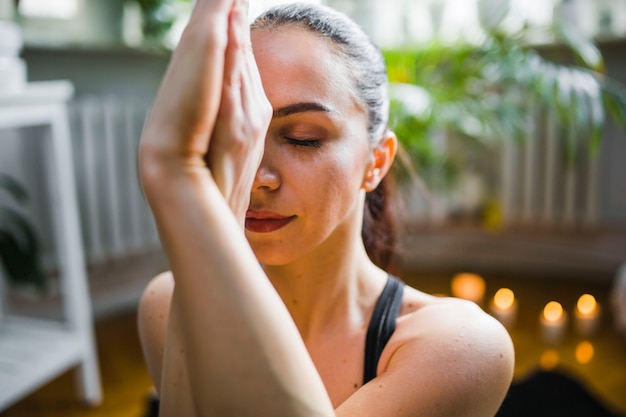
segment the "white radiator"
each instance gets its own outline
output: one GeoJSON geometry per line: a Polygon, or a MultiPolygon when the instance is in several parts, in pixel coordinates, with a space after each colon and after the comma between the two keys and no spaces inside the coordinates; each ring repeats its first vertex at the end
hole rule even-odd
{"type": "Polygon", "coordinates": [[[507,142],[503,145],[500,172],[500,202],[502,209],[503,224],[510,226],[529,226],[556,227],[560,229],[581,228],[590,228],[598,224],[597,190],[599,153],[590,151],[590,137],[574,138],[578,133],[575,126],[567,126],[559,130],[553,115],[549,113],[542,115],[537,111],[527,129],[527,135],[522,143],[507,142]],[[569,140],[578,142],[570,159],[566,158],[566,144],[569,140]]]}
{"type": "Polygon", "coordinates": [[[136,159],[138,142],[149,104],[147,99],[111,97],[85,97],[74,100],[70,107],[70,115],[77,189],[86,256],[89,263],[95,264],[153,250],[159,246],[158,236],[153,220],[141,191],[138,179],[136,159]]]}
{"type": "Polygon", "coordinates": [[[458,176],[454,185],[445,187],[443,177],[430,178],[425,188],[417,186],[414,182],[403,188],[403,203],[407,208],[408,221],[419,225],[441,224],[461,218],[478,220],[477,213],[488,206],[491,214],[498,218],[495,223],[492,216],[488,227],[540,229],[565,231],[593,228],[601,223],[598,212],[598,168],[599,152],[590,152],[589,138],[574,138],[569,136],[578,134],[575,127],[559,127],[552,115],[530,105],[531,111],[524,141],[509,139],[487,145],[478,145],[473,140],[451,136],[443,132],[431,134],[431,139],[434,149],[447,155],[458,164],[458,176]],[[567,162],[565,149],[566,143],[572,140],[578,141],[573,157],[567,162]]]}

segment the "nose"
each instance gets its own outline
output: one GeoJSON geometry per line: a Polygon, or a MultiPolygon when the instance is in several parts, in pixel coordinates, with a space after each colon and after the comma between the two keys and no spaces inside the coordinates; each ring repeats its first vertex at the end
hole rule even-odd
{"type": "Polygon", "coordinates": [[[281,181],[279,172],[276,165],[274,151],[272,143],[272,139],[268,137],[266,140],[264,152],[261,162],[255,176],[252,187],[252,192],[259,191],[272,191],[278,189],[280,186],[281,181]]]}

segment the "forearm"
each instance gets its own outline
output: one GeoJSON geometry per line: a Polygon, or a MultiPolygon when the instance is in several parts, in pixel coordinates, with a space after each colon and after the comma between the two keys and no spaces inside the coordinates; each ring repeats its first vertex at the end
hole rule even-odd
{"type": "Polygon", "coordinates": [[[155,219],[175,280],[171,321],[166,334],[165,371],[161,385],[166,407],[182,405],[186,410],[195,409],[199,415],[270,416],[331,416],[333,412],[328,396],[289,313],[260,267],[245,237],[241,223],[247,206],[252,182],[263,151],[264,138],[272,111],[263,90],[257,68],[249,48],[249,33],[244,2],[234,4],[232,0],[198,0],[197,6],[169,67],[143,132],[139,156],[142,185],[155,219]],[[209,152],[209,165],[204,159],[209,152]]]}
{"type": "Polygon", "coordinates": [[[168,318],[165,342],[161,367],[161,373],[158,377],[159,384],[158,388],[159,400],[159,412],[161,416],[186,416],[193,417],[198,415],[190,384],[186,348],[182,335],[182,324],[179,310],[179,303],[170,303],[170,313],[168,318]]]}
{"type": "MultiPolygon", "coordinates": [[[[178,311],[182,342],[185,352],[192,395],[200,415],[246,415],[301,416],[334,415],[329,399],[296,328],[284,305],[258,264],[245,238],[242,230],[210,176],[192,174],[184,179],[171,178],[159,180],[161,197],[151,203],[176,282],[175,296],[172,302],[172,310],[178,311]]],[[[177,351],[167,351],[165,356],[173,355],[177,351]]],[[[168,333],[168,338],[177,336],[168,333]]]]}

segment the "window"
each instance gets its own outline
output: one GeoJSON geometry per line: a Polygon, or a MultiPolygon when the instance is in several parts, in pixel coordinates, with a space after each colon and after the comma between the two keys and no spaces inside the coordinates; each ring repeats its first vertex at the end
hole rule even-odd
{"type": "Polygon", "coordinates": [[[22,16],[30,18],[42,18],[65,19],[74,19],[78,14],[79,0],[20,0],[18,8],[18,11],[22,16]]]}

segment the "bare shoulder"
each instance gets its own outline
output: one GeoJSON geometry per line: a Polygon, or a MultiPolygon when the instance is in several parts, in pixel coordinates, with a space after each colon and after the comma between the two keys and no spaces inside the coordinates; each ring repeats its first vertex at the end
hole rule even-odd
{"type": "Polygon", "coordinates": [[[158,300],[167,299],[171,298],[174,286],[174,280],[171,271],[165,271],[152,278],[146,287],[142,295],[141,303],[148,302],[154,302],[158,300]]]}
{"type": "Polygon", "coordinates": [[[398,329],[409,337],[423,337],[424,335],[441,336],[429,338],[433,341],[440,343],[451,348],[459,348],[458,344],[450,342],[455,340],[474,341],[478,347],[510,348],[512,354],[512,345],[508,332],[498,321],[474,303],[469,301],[450,297],[437,297],[425,294],[412,288],[408,287],[405,292],[403,309],[398,322],[398,329]]]}
{"type": "Polygon", "coordinates": [[[514,355],[512,343],[508,333],[503,326],[474,303],[459,299],[434,297],[408,287],[405,291],[402,308],[396,329],[381,357],[377,377],[358,391],[344,404],[339,416],[360,415],[364,416],[385,415],[417,415],[446,416],[457,415],[482,417],[495,415],[508,390],[513,375],[514,355]],[[389,401],[373,404],[370,397],[378,395],[388,395],[389,401]]]}
{"type": "Polygon", "coordinates": [[[167,271],[155,276],[148,284],[144,290],[140,300],[138,314],[139,326],[147,326],[152,327],[153,322],[160,323],[164,318],[167,322],[167,316],[163,315],[169,312],[169,307],[174,287],[174,281],[171,272],[167,271]]]}
{"type": "Polygon", "coordinates": [[[514,361],[513,345],[508,332],[498,321],[473,302],[456,298],[430,296],[408,287],[406,297],[409,303],[414,297],[423,301],[414,309],[401,316],[398,321],[398,336],[404,339],[398,342],[406,344],[420,353],[424,349],[435,352],[434,357],[441,355],[441,359],[445,358],[459,376],[485,375],[492,378],[484,382],[496,385],[511,383],[514,361]]]}
{"type": "Polygon", "coordinates": [[[160,274],[153,278],[146,287],[143,293],[139,304],[137,320],[139,334],[144,355],[149,372],[156,387],[159,387],[166,333],[170,307],[174,286],[174,280],[172,274],[168,271],[160,274]]]}

